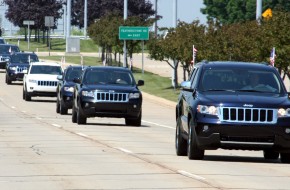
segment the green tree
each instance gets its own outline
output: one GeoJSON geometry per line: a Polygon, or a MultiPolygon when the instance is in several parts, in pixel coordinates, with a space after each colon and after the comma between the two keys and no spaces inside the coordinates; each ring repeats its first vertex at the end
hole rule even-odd
{"type": "MultiPolygon", "coordinates": [[[[200,9],[203,14],[207,15],[208,20],[215,19],[220,21],[221,23],[226,24],[241,22],[251,20],[255,20],[256,18],[256,0],[203,0],[205,7],[205,8],[200,9]]],[[[290,11],[290,1],[288,0],[263,0],[263,6],[262,10],[264,11],[269,8],[270,8],[275,11],[275,10],[279,10],[290,11]]]]}

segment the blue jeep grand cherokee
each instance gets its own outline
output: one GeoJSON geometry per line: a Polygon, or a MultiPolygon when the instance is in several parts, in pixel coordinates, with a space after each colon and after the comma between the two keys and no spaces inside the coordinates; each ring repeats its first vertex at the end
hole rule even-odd
{"type": "Polygon", "coordinates": [[[273,67],[268,65],[256,63],[234,62],[203,62],[195,65],[195,66],[188,81],[184,81],[181,85],[182,89],[179,96],[176,108],[176,122],[177,120],[175,143],[177,156],[188,155],[189,159],[203,159],[205,150],[212,150],[220,148],[227,149],[256,150],[263,150],[265,159],[278,159],[280,154],[281,163],[290,163],[290,102],[289,95],[277,70],[273,67]]]}

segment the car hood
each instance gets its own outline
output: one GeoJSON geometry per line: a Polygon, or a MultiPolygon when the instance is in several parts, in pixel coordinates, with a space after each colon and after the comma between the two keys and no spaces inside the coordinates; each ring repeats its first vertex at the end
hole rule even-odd
{"type": "Polygon", "coordinates": [[[123,85],[125,86],[115,85],[86,85],[82,87],[84,88],[82,89],[90,90],[107,91],[124,92],[129,92],[136,91],[139,90],[135,87],[137,86],[129,86],[123,85]]]}
{"type": "Polygon", "coordinates": [[[29,73],[28,78],[38,80],[43,80],[41,81],[46,80],[53,80],[58,81],[57,76],[59,75],[55,75],[41,74],[30,74],[29,73]]]}
{"type": "Polygon", "coordinates": [[[290,105],[290,101],[286,95],[267,93],[248,93],[234,92],[230,93],[226,92],[208,92],[206,93],[200,93],[199,92],[198,97],[200,101],[201,102],[205,104],[209,103],[217,105],[223,104],[221,105],[226,106],[239,106],[243,107],[246,105],[254,107],[276,107],[280,105],[290,105]]]}
{"type": "Polygon", "coordinates": [[[29,65],[30,64],[22,63],[11,63],[7,66],[10,67],[27,67],[28,69],[29,65]]]}

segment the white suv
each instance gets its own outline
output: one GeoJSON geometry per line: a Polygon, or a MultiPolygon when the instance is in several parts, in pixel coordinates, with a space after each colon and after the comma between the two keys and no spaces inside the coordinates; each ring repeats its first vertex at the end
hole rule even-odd
{"type": "Polygon", "coordinates": [[[56,97],[57,94],[56,91],[58,81],[57,77],[58,75],[62,75],[63,71],[63,70],[60,64],[53,62],[35,62],[30,64],[29,70],[25,72],[26,74],[24,75],[23,84],[23,99],[27,101],[31,101],[31,97],[35,96],[50,97],[56,97]]]}

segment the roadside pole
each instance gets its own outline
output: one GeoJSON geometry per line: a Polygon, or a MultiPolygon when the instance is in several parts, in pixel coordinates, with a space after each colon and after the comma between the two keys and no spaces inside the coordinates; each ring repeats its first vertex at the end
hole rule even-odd
{"type": "Polygon", "coordinates": [[[35,24],[34,21],[30,20],[24,20],[23,23],[23,25],[28,25],[28,38],[27,36],[28,44],[28,51],[30,48],[30,25],[34,25],[35,24]]]}

